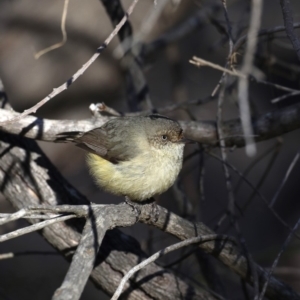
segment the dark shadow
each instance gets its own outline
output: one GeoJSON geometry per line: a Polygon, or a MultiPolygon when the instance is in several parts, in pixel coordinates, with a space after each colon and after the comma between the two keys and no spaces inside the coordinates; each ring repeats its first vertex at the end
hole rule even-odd
{"type": "Polygon", "coordinates": [[[171,211],[170,213],[169,209],[166,215],[166,218],[165,218],[163,227],[162,228],[163,231],[166,231],[167,226],[170,220],[171,211]]]}
{"type": "Polygon", "coordinates": [[[40,140],[42,138],[44,129],[44,120],[38,118],[30,124],[25,127],[23,127],[21,132],[18,134],[21,136],[25,136],[27,132],[29,132],[32,128],[37,127],[38,129],[37,135],[36,135],[35,139],[36,139],[40,140]]]}
{"type": "Polygon", "coordinates": [[[15,165],[15,162],[12,162],[9,167],[5,170],[5,174],[0,186],[0,190],[2,193],[5,189],[8,182],[9,182],[12,171],[15,165]]]}
{"type": "Polygon", "coordinates": [[[99,235],[98,234],[98,230],[96,222],[96,217],[92,208],[90,204],[89,206],[88,218],[87,220],[89,219],[91,223],[91,227],[94,237],[94,247],[95,259],[94,266],[95,268],[96,256],[97,258],[98,249],[100,245],[99,246],[98,239],[99,235]]]}
{"type": "Polygon", "coordinates": [[[69,88],[69,87],[74,81],[73,80],[73,76],[66,81],[67,88],[69,88]]]}

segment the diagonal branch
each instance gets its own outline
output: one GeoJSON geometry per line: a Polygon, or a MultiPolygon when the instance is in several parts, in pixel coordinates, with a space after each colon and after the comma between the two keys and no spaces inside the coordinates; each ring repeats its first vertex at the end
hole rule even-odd
{"type": "MultiPolygon", "coordinates": [[[[10,202],[16,207],[21,208],[42,203],[54,205],[61,204],[90,204],[81,195],[60,176],[33,141],[27,140],[1,133],[0,138],[0,152],[2,156],[0,162],[0,182],[2,182],[1,191],[10,202]],[[24,168],[24,160],[30,165],[24,168]],[[20,191],[22,191],[22,199],[20,199],[20,191]],[[13,143],[14,147],[9,146],[13,143]]],[[[109,294],[113,294],[123,274],[129,269],[145,258],[138,245],[129,237],[116,230],[106,232],[106,238],[109,242],[102,243],[100,252],[96,263],[97,267],[93,270],[91,277],[109,294]],[[111,251],[118,248],[120,251],[111,251]]],[[[134,279],[135,284],[143,279],[148,278],[144,283],[133,290],[128,286],[130,292],[129,299],[142,299],[146,293],[156,299],[166,299],[166,293],[173,299],[177,299],[185,295],[187,299],[214,299],[210,294],[189,285],[181,279],[174,276],[171,272],[152,264],[140,271],[134,279]],[[164,271],[164,276],[158,281],[154,280],[156,272],[164,271]]],[[[149,217],[151,210],[151,205],[142,205],[141,214],[139,218],[140,222],[152,225],[182,240],[198,236],[214,234],[208,227],[201,223],[192,223],[159,206],[159,217],[157,222],[153,222],[149,217]]],[[[231,243],[208,242],[199,246],[207,252],[214,255],[229,268],[247,281],[252,284],[247,260],[240,250],[231,243]]],[[[42,233],[54,247],[65,253],[77,246],[80,236],[76,229],[82,227],[79,219],[70,224],[59,223],[45,228],[42,233]]],[[[271,276],[266,295],[271,299],[300,299],[296,293],[283,283],[271,276]]],[[[136,214],[129,205],[120,204],[109,209],[116,209],[110,216],[114,217],[115,226],[136,221],[136,214]]],[[[264,283],[267,277],[267,272],[257,265],[255,265],[260,281],[260,287],[264,283]]]]}
{"type": "Polygon", "coordinates": [[[134,0],[126,13],[119,23],[112,32],[107,38],[102,45],[98,48],[96,52],[77,72],[66,82],[57,88],[54,88],[52,92],[40,101],[35,105],[20,114],[15,116],[14,118],[5,120],[0,122],[0,126],[2,126],[18,121],[22,118],[32,113],[34,113],[41,107],[53,98],[65,90],[69,88],[69,86],[75,82],[94,62],[117,34],[125,23],[134,9],[136,4],[140,0],[134,0]]]}
{"type": "MultiPolygon", "coordinates": [[[[161,207],[159,207],[159,218],[157,222],[153,224],[153,220],[146,219],[142,215],[141,222],[152,225],[160,229],[177,237],[182,240],[191,238],[197,236],[203,236],[213,234],[215,233],[202,223],[192,223],[161,207]]],[[[238,248],[231,243],[226,243],[208,242],[200,246],[204,251],[213,255],[250,284],[253,285],[253,278],[249,276],[250,271],[247,259],[238,248]]],[[[300,299],[300,296],[284,284],[273,277],[269,279],[269,283],[266,295],[271,299],[300,299]]],[[[254,262],[253,266],[256,270],[259,281],[259,286],[262,287],[269,275],[267,271],[266,271],[256,264],[254,262]]]]}
{"type": "Polygon", "coordinates": [[[80,242],[72,259],[72,261],[61,287],[57,289],[52,299],[55,300],[78,300],[80,297],[94,266],[95,260],[101,244],[109,224],[105,217],[104,210],[107,214],[107,211],[101,208],[99,209],[90,209],[90,217],[86,221],[80,242]]]}
{"type": "MultiPolygon", "coordinates": [[[[148,109],[152,109],[152,104],[151,99],[149,93],[149,88],[144,75],[143,70],[143,65],[139,53],[135,53],[132,48],[133,30],[131,25],[127,20],[122,29],[118,33],[119,38],[121,42],[120,47],[123,47],[124,57],[122,61],[122,65],[126,68],[126,78],[127,100],[130,109],[134,111],[138,110],[140,108],[148,109]],[[126,48],[124,44],[126,40],[126,48]]],[[[120,0],[101,0],[114,26],[116,26],[124,16],[123,8],[120,0]]]]}
{"type": "MultiPolygon", "coordinates": [[[[0,132],[0,173],[1,191],[6,198],[18,209],[42,204],[51,205],[55,208],[54,212],[60,212],[56,210],[63,204],[70,204],[74,205],[83,204],[89,207],[89,202],[67,182],[62,177],[55,169],[33,141],[10,135],[0,132]]],[[[105,241],[101,245],[101,250],[97,257],[91,278],[98,286],[108,294],[112,295],[126,272],[140,261],[146,258],[138,243],[132,238],[116,230],[106,232],[105,241]]],[[[155,299],[179,299],[184,295],[188,299],[216,300],[208,292],[193,286],[181,278],[176,276],[169,270],[161,268],[154,263],[142,270],[132,281],[133,286],[129,284],[126,293],[129,299],[143,299],[149,297],[155,299]],[[163,274],[158,281],[156,278],[158,274],[163,274]]],[[[80,232],[83,226],[81,218],[65,223],[57,223],[43,229],[42,234],[53,246],[70,259],[70,255],[78,244],[81,236],[80,232]]],[[[136,215],[128,205],[113,206],[109,209],[114,209],[114,213],[110,213],[116,225],[128,221],[127,226],[136,222],[136,215]]],[[[145,219],[151,210],[150,206],[145,212],[145,219]]],[[[85,215],[85,211],[80,207],[80,211],[85,215]]],[[[87,256],[87,263],[91,258],[93,256],[87,256]]],[[[44,210],[40,206],[37,212],[44,210]]],[[[44,212],[49,212],[46,206],[44,212]]]]}
{"type": "Polygon", "coordinates": [[[121,294],[125,284],[129,279],[131,277],[137,272],[143,268],[156,260],[164,255],[181,248],[192,244],[198,243],[202,243],[207,241],[224,240],[228,240],[228,236],[214,235],[215,234],[211,235],[203,236],[191,238],[177,243],[167,247],[157,252],[130,270],[123,278],[118,287],[111,300],[117,300],[121,294]]]}
{"type": "Polygon", "coordinates": [[[291,42],[293,47],[296,52],[298,58],[300,61],[300,42],[299,38],[298,38],[294,28],[293,17],[290,2],[289,0],[280,0],[280,3],[282,11],[285,27],[285,28],[287,35],[291,42]]]}

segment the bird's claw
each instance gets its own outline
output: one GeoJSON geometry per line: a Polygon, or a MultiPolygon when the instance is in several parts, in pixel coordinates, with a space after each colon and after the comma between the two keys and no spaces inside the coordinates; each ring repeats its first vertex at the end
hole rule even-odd
{"type": "Polygon", "coordinates": [[[141,208],[140,210],[139,204],[137,204],[130,200],[130,198],[126,196],[125,199],[125,203],[131,207],[132,209],[136,214],[136,222],[137,222],[141,213],[141,208]]]}

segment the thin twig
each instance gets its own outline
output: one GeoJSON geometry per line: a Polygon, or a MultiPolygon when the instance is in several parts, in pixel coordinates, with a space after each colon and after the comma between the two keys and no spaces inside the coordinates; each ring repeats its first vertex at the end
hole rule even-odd
{"type": "Polygon", "coordinates": [[[245,79],[249,78],[248,79],[256,82],[259,83],[274,87],[274,88],[285,91],[293,93],[300,93],[300,91],[295,89],[294,89],[284,86],[266,81],[259,79],[256,78],[252,76],[248,76],[240,71],[233,69],[235,70],[230,70],[218,65],[198,57],[194,56],[189,62],[199,67],[206,66],[223,72],[223,74],[226,73],[230,75],[245,79]]]}
{"type": "Polygon", "coordinates": [[[223,235],[219,235],[211,234],[213,235],[209,235],[200,237],[191,238],[167,247],[157,252],[145,260],[141,263],[132,268],[123,278],[120,283],[111,300],[117,300],[121,294],[124,287],[126,283],[132,275],[154,261],[166,254],[172,251],[174,251],[178,249],[195,243],[201,243],[209,241],[218,240],[227,240],[231,239],[227,236],[223,235]]]}
{"type": "Polygon", "coordinates": [[[12,221],[17,220],[25,216],[27,212],[27,210],[26,209],[22,209],[17,212],[12,214],[8,214],[2,215],[0,221],[0,225],[2,225],[12,221]]]}
{"type": "Polygon", "coordinates": [[[66,43],[67,39],[67,34],[65,26],[67,13],[68,9],[69,0],[65,0],[64,5],[62,17],[61,24],[62,37],[63,35],[62,41],[44,49],[40,51],[34,55],[35,59],[38,59],[43,55],[53,50],[61,47],[66,43]]]}
{"type": "Polygon", "coordinates": [[[300,152],[297,152],[297,153],[290,165],[282,181],[275,194],[270,203],[270,206],[273,207],[281,191],[288,179],[294,167],[298,161],[299,160],[300,152]]]}
{"type": "Polygon", "coordinates": [[[234,43],[233,40],[232,31],[232,27],[230,22],[228,13],[226,0],[221,0],[223,7],[225,17],[227,28],[227,32],[229,43],[229,52],[225,66],[227,68],[224,68],[223,73],[218,83],[211,94],[211,97],[214,97],[216,95],[222,84],[225,79],[227,72],[224,70],[227,70],[231,68],[231,59],[233,48],[234,43]]]}
{"type": "Polygon", "coordinates": [[[282,254],[285,250],[289,243],[292,237],[298,228],[300,224],[300,219],[298,219],[298,220],[291,232],[289,234],[281,248],[276,258],[273,263],[271,268],[268,273],[267,279],[263,287],[262,291],[258,300],[263,300],[265,292],[266,292],[267,288],[268,285],[273,272],[277,265],[282,254]]]}
{"type": "Polygon", "coordinates": [[[93,63],[100,55],[107,46],[116,35],[128,19],[130,15],[134,9],[139,0],[133,0],[133,1],[127,12],[123,18],[104,42],[97,50],[95,54],[73,75],[70,79],[59,87],[54,89],[50,94],[40,101],[37,104],[26,110],[22,113],[18,115],[11,119],[6,120],[0,123],[0,127],[8,124],[19,120],[25,116],[30,115],[28,114],[34,113],[42,106],[50,100],[65,90],[69,88],[69,86],[77,80],[93,63]]]}
{"type": "MultiPolygon", "coordinates": [[[[269,178],[268,175],[271,170],[274,163],[280,152],[280,149],[282,145],[283,144],[279,142],[274,150],[274,151],[269,162],[268,163],[260,179],[256,185],[255,187],[258,191],[266,179],[269,178]]],[[[242,211],[245,211],[248,206],[248,204],[249,206],[256,193],[254,190],[242,207],[242,211]]]]}
{"type": "Polygon", "coordinates": [[[101,115],[106,114],[110,116],[114,116],[117,117],[121,116],[121,113],[120,113],[114,109],[108,106],[103,102],[102,103],[92,104],[91,104],[89,108],[94,115],[96,115],[98,113],[103,114],[101,115]]]}
{"type": "MultiPolygon", "coordinates": [[[[283,31],[285,31],[285,26],[275,26],[275,27],[264,29],[259,30],[257,36],[259,37],[261,36],[274,34],[283,31]]],[[[247,35],[243,35],[243,36],[239,38],[236,42],[234,46],[233,53],[233,55],[236,55],[236,53],[240,48],[246,41],[247,39],[247,35]]],[[[299,28],[300,26],[300,22],[293,24],[293,28],[299,28]]]]}
{"type": "MultiPolygon", "coordinates": [[[[252,156],[256,154],[256,146],[254,140],[251,136],[253,132],[251,121],[251,115],[249,102],[248,97],[248,87],[249,83],[247,78],[239,78],[238,85],[238,95],[240,112],[240,116],[245,137],[246,151],[247,155],[252,156]]],[[[250,26],[248,34],[247,42],[246,51],[242,68],[242,72],[248,76],[252,74],[254,56],[257,44],[257,35],[260,25],[261,21],[262,7],[262,0],[252,0],[252,9],[250,21],[250,26]]]]}
{"type": "MultiPolygon", "coordinates": [[[[285,227],[291,231],[293,231],[292,230],[291,226],[284,221],[274,209],[270,206],[269,202],[263,195],[259,190],[257,190],[247,178],[243,176],[243,174],[232,165],[230,163],[226,162],[226,165],[230,168],[241,177],[258,196],[262,199],[265,204],[269,209],[276,219],[285,227]]],[[[214,154],[210,152],[205,152],[207,153],[214,158],[222,162],[222,158],[221,158],[214,154]]],[[[295,236],[299,239],[300,239],[300,235],[296,233],[294,233],[295,236]]]]}
{"type": "Polygon", "coordinates": [[[61,255],[57,252],[51,251],[23,251],[21,252],[11,252],[0,254],[0,260],[2,260],[14,258],[20,256],[37,255],[51,255],[56,256],[61,255]]]}
{"type": "MultiPolygon", "coordinates": [[[[247,248],[246,242],[242,234],[236,217],[235,210],[235,199],[230,174],[226,163],[227,161],[227,155],[225,145],[226,147],[224,136],[222,122],[222,108],[224,100],[225,94],[225,90],[227,82],[227,73],[223,72],[219,85],[221,88],[218,99],[217,124],[217,129],[220,146],[222,160],[222,164],[225,177],[226,185],[228,196],[228,211],[230,219],[231,224],[233,224],[238,236],[246,257],[249,265],[249,269],[253,278],[255,294],[255,299],[257,298],[259,293],[258,278],[257,272],[252,258],[247,248]]],[[[228,16],[226,1],[222,0],[223,5],[228,28],[229,44],[229,49],[228,60],[225,66],[227,66],[233,50],[233,42],[231,32],[231,28],[228,16]]],[[[244,134],[252,134],[252,132],[244,131],[244,134]]],[[[247,148],[247,138],[245,138],[246,142],[246,150],[247,148]]],[[[251,124],[251,121],[248,122],[251,124]]],[[[243,126],[243,119],[242,124],[243,126]]]]}
{"type": "Polygon", "coordinates": [[[222,164],[223,169],[225,177],[228,196],[228,206],[227,208],[230,220],[230,223],[234,226],[248,262],[250,271],[253,278],[255,295],[255,299],[257,299],[259,292],[258,277],[256,269],[251,255],[248,250],[245,239],[242,235],[237,219],[235,211],[235,199],[232,185],[231,178],[227,165],[227,155],[225,145],[225,141],[223,137],[222,122],[222,105],[224,100],[225,88],[227,80],[226,73],[223,82],[223,86],[221,86],[221,90],[219,96],[218,105],[217,124],[218,136],[220,140],[222,164]]]}
{"type": "MultiPolygon", "coordinates": [[[[273,145],[269,148],[259,156],[255,158],[256,159],[252,162],[250,164],[243,172],[243,177],[246,177],[255,166],[261,161],[265,158],[267,157],[267,155],[274,151],[274,145],[273,145]]],[[[235,190],[235,194],[238,191],[243,181],[241,176],[236,185],[235,190]]],[[[277,148],[278,144],[279,143],[275,144],[275,151],[277,148]]]]}
{"type": "Polygon", "coordinates": [[[23,218],[26,219],[48,219],[55,218],[61,216],[60,214],[65,213],[63,214],[69,213],[74,214],[78,217],[86,217],[88,214],[88,210],[89,208],[85,205],[78,205],[76,206],[68,205],[52,206],[42,205],[35,206],[31,206],[22,209],[12,214],[8,213],[0,213],[0,225],[23,218]]]}
{"type": "Polygon", "coordinates": [[[0,260],[3,260],[13,258],[15,256],[13,252],[8,253],[0,254],[0,260]]]}
{"type": "Polygon", "coordinates": [[[276,98],[272,100],[271,99],[271,103],[277,103],[288,98],[295,96],[300,95],[300,91],[294,91],[296,92],[292,92],[276,98]]]}
{"type": "Polygon", "coordinates": [[[293,16],[292,11],[289,0],[280,0],[280,3],[282,10],[284,22],[287,35],[291,42],[293,47],[296,52],[298,58],[300,61],[300,41],[294,29],[293,22],[293,16]]]}
{"type": "Polygon", "coordinates": [[[12,232],[6,234],[0,235],[0,242],[3,242],[26,234],[29,233],[39,230],[45,227],[53,224],[58,222],[62,222],[76,217],[75,215],[66,215],[68,216],[63,216],[44,221],[21,229],[16,230],[12,232]]]}
{"type": "Polygon", "coordinates": [[[195,251],[199,250],[199,248],[195,246],[196,247],[192,249],[186,253],[182,255],[177,259],[163,266],[165,268],[171,268],[176,265],[180,263],[184,260],[190,256],[195,253],[195,251]]]}
{"type": "Polygon", "coordinates": [[[138,43],[150,33],[154,26],[157,23],[158,19],[162,13],[168,1],[166,0],[160,0],[158,4],[151,10],[150,14],[146,17],[144,17],[144,20],[141,26],[138,31],[135,32],[135,35],[133,39],[130,35],[130,37],[126,37],[122,42],[122,43],[118,45],[114,51],[114,55],[117,59],[121,59],[126,52],[129,51],[130,48],[134,48],[136,45],[138,43]]]}
{"type": "MultiPolygon", "coordinates": [[[[124,27],[119,31],[118,35],[122,46],[124,41],[127,41],[127,50],[123,49],[124,56],[121,62],[121,66],[125,69],[126,95],[126,99],[129,107],[131,111],[144,110],[152,110],[153,108],[148,85],[144,75],[143,67],[143,63],[141,56],[140,45],[134,48],[132,46],[132,41],[134,37],[133,32],[133,28],[128,20],[124,25],[124,27]]],[[[110,18],[113,25],[117,25],[122,18],[124,14],[124,10],[122,6],[122,1],[118,0],[101,0],[110,18]]]]}

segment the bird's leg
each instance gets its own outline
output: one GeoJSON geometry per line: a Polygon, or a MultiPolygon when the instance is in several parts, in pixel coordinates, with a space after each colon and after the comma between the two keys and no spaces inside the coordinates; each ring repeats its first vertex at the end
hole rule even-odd
{"type": "Polygon", "coordinates": [[[150,198],[150,200],[154,201],[151,204],[151,211],[150,215],[152,219],[153,217],[154,222],[156,223],[158,221],[159,215],[159,209],[157,204],[154,198],[150,198]]]}
{"type": "Polygon", "coordinates": [[[132,207],[133,211],[136,213],[137,217],[136,223],[138,220],[138,218],[141,213],[141,208],[140,210],[139,204],[133,202],[133,200],[132,202],[128,196],[125,196],[125,203],[131,207],[132,207]]]}

